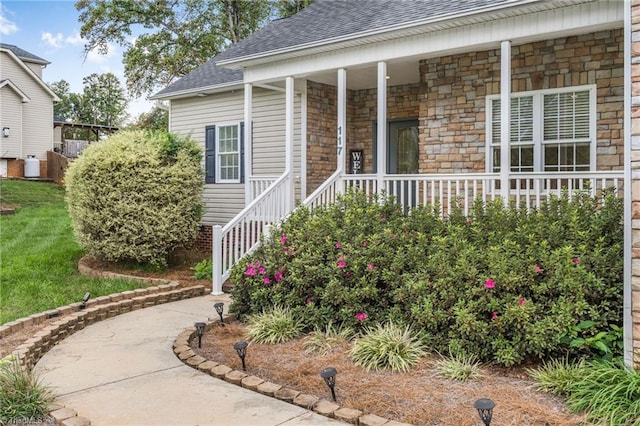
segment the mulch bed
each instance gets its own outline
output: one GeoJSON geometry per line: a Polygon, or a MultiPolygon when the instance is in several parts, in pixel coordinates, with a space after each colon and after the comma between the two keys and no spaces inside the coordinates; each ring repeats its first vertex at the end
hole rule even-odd
{"type": "MultiPolygon", "coordinates": [[[[407,373],[393,373],[385,371],[366,371],[349,360],[347,346],[337,347],[325,356],[305,353],[302,338],[282,344],[268,345],[251,343],[247,350],[246,362],[248,374],[309,394],[330,400],[330,392],[318,374],[322,369],[330,366],[337,369],[336,386],[338,404],[390,419],[417,425],[477,425],[481,423],[472,403],[479,398],[492,398],[496,404],[492,425],[578,425],[584,418],[568,413],[559,398],[535,391],[524,369],[504,369],[492,367],[483,367],[483,378],[466,382],[457,382],[438,377],[432,365],[439,357],[433,356],[423,359],[417,367],[407,373]]],[[[241,371],[241,362],[233,348],[234,343],[245,338],[245,329],[241,323],[234,322],[223,326],[214,326],[203,337],[201,350],[197,346],[197,339],[192,342],[193,351],[206,358],[241,371]]]]}

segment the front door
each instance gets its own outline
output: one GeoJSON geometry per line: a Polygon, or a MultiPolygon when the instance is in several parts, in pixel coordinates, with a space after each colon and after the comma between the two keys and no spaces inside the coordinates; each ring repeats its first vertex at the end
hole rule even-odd
{"type": "Polygon", "coordinates": [[[392,174],[418,174],[418,158],[419,154],[418,143],[418,120],[412,119],[413,120],[393,121],[389,122],[388,129],[388,149],[387,156],[388,160],[387,169],[387,173],[392,174]]]}

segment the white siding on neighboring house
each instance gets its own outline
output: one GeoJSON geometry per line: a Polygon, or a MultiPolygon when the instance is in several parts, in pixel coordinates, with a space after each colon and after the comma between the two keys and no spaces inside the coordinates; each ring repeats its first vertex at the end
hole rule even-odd
{"type": "Polygon", "coordinates": [[[52,150],[53,144],[53,100],[50,94],[34,78],[11,57],[6,52],[0,52],[0,65],[1,79],[8,79],[27,95],[31,101],[23,105],[22,123],[23,127],[22,142],[22,159],[29,155],[34,155],[41,160],[47,160],[46,154],[48,150],[52,150]]]}
{"type": "MultiPolygon", "coordinates": [[[[285,116],[285,103],[284,93],[254,87],[252,112],[253,124],[253,175],[279,175],[283,173],[285,165],[285,130],[284,126],[285,116]]],[[[244,98],[243,89],[201,97],[195,97],[172,100],[170,114],[170,130],[176,133],[193,137],[204,150],[205,140],[205,126],[231,123],[244,121],[244,98]]],[[[205,184],[204,199],[206,206],[203,224],[210,225],[224,225],[245,207],[245,183],[240,183],[205,184]]],[[[296,95],[294,131],[296,144],[294,172],[297,177],[300,173],[300,97],[296,95]]],[[[245,123],[245,129],[249,128],[245,123]]]]}
{"type": "Polygon", "coordinates": [[[10,133],[9,137],[5,137],[0,133],[0,158],[21,158],[22,117],[22,98],[10,86],[5,86],[0,89],[0,132],[3,128],[8,127],[10,133]]]}

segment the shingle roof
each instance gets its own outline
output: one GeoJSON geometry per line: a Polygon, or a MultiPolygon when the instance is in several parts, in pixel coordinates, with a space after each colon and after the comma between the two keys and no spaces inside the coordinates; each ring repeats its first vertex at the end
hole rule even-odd
{"type": "Polygon", "coordinates": [[[244,57],[342,37],[351,36],[376,30],[390,29],[403,25],[418,24],[427,20],[455,16],[455,15],[485,8],[517,2],[519,0],[315,0],[311,5],[289,18],[277,20],[238,43],[219,56],[219,60],[244,57]]]}
{"type": "Polygon", "coordinates": [[[461,13],[520,1],[522,0],[315,0],[311,5],[289,18],[276,20],[272,22],[198,68],[152,96],[152,98],[174,95],[181,92],[188,93],[200,89],[242,82],[243,78],[242,70],[231,70],[215,66],[218,61],[244,57],[353,35],[414,23],[418,24],[427,20],[454,16],[461,13]]]}
{"type": "Polygon", "coordinates": [[[13,53],[19,58],[26,62],[38,63],[45,65],[50,64],[50,62],[29,52],[14,45],[2,43],[0,43],[0,48],[9,50],[13,53]]]}

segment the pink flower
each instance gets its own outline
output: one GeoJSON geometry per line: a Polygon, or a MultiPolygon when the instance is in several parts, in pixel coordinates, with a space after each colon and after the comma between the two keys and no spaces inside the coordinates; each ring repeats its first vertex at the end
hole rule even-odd
{"type": "Polygon", "coordinates": [[[356,319],[359,321],[363,321],[367,319],[368,317],[368,315],[366,313],[362,312],[357,312],[356,315],[356,319]]]}
{"type": "Polygon", "coordinates": [[[285,244],[287,240],[286,235],[283,234],[280,239],[281,244],[285,244]]]}
{"type": "Polygon", "coordinates": [[[535,266],[534,264],[534,271],[538,274],[539,274],[543,272],[543,270],[540,266],[536,264],[535,266]]]}
{"type": "Polygon", "coordinates": [[[282,271],[278,271],[274,274],[274,278],[277,284],[279,282],[283,279],[283,275],[284,275],[282,271]]]}
{"type": "Polygon", "coordinates": [[[337,268],[345,268],[347,265],[347,263],[341,260],[337,262],[337,268]]]}
{"type": "Polygon", "coordinates": [[[580,261],[579,258],[575,257],[572,261],[574,265],[578,265],[580,261]]]}
{"type": "Polygon", "coordinates": [[[340,242],[336,242],[335,244],[335,248],[338,249],[342,248],[341,244],[340,242]]]}
{"type": "Polygon", "coordinates": [[[521,307],[525,302],[525,299],[524,298],[520,298],[518,301],[518,303],[521,307]]]}
{"type": "Polygon", "coordinates": [[[375,267],[373,263],[369,263],[368,265],[368,269],[371,270],[373,270],[375,267]]]}
{"type": "Polygon", "coordinates": [[[496,320],[498,317],[498,313],[494,311],[493,313],[492,311],[491,320],[496,320]]]}
{"type": "Polygon", "coordinates": [[[350,271],[346,271],[345,275],[348,279],[349,278],[352,276],[352,272],[350,271]]]}
{"type": "Polygon", "coordinates": [[[305,303],[308,304],[312,303],[312,299],[309,297],[308,296],[305,300],[305,303]]]}
{"type": "Polygon", "coordinates": [[[269,277],[267,276],[268,277],[264,277],[263,283],[266,285],[269,285],[271,283],[269,277]]]}
{"type": "Polygon", "coordinates": [[[245,275],[248,276],[255,276],[256,272],[255,268],[250,264],[245,271],[245,275]]]}
{"type": "Polygon", "coordinates": [[[258,271],[258,272],[260,275],[264,275],[266,271],[264,267],[260,267],[258,271]]]}
{"type": "Polygon", "coordinates": [[[292,252],[290,248],[289,247],[285,247],[284,250],[285,254],[292,254],[292,252]]]}
{"type": "Polygon", "coordinates": [[[495,283],[494,280],[493,280],[489,278],[489,279],[486,280],[484,286],[486,288],[493,288],[495,287],[495,283]]]}

